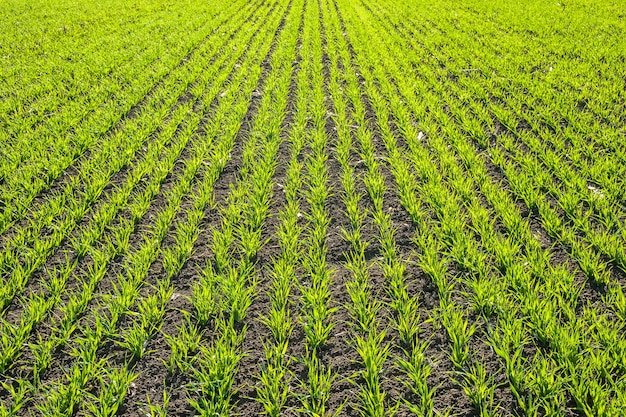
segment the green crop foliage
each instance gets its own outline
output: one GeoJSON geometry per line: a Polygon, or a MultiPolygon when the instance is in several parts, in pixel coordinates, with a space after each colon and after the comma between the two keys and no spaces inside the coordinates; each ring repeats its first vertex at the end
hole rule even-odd
{"type": "Polygon", "coordinates": [[[253,415],[364,416],[551,416],[620,417],[626,409],[626,115],[624,103],[626,7],[615,0],[524,1],[502,0],[262,0],[225,2],[145,0],[6,0],[0,7],[0,416],[253,415]]]}

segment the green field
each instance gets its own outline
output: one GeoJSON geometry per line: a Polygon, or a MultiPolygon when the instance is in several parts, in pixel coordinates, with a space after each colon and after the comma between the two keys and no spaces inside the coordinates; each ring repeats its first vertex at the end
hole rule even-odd
{"type": "Polygon", "coordinates": [[[0,417],[11,416],[388,416],[626,416],[626,3],[622,0],[179,0],[3,0],[0,4],[0,417]]]}

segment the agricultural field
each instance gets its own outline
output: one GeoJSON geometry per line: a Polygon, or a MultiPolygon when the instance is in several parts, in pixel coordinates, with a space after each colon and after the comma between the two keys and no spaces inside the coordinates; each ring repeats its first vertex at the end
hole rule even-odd
{"type": "Polygon", "coordinates": [[[625,416],[626,409],[626,4],[621,0],[232,0],[3,0],[0,9],[0,416],[411,416],[625,416]]]}

